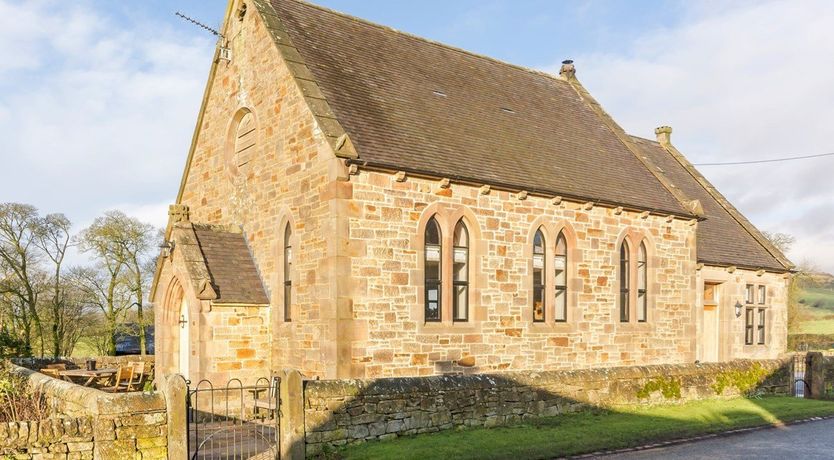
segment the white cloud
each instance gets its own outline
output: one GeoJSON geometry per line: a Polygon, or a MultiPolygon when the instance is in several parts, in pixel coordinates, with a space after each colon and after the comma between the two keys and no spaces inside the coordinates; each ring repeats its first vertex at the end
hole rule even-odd
{"type": "Polygon", "coordinates": [[[213,42],[208,35],[191,35],[192,30],[174,31],[156,23],[133,18],[118,19],[86,2],[0,2],[0,17],[11,18],[0,30],[0,41],[13,58],[0,61],[0,153],[4,181],[0,181],[0,201],[32,202],[44,212],[64,212],[81,227],[106,209],[120,208],[158,226],[168,217],[163,204],[174,202],[213,52],[213,42]]]}
{"type": "MultiPolygon", "coordinates": [[[[694,163],[754,159],[834,152],[831,124],[834,119],[834,26],[834,2],[769,2],[712,9],[691,1],[682,27],[651,29],[631,45],[627,55],[597,54],[577,57],[578,77],[628,132],[653,139],[653,128],[666,123],[674,127],[673,141],[694,163]]],[[[761,229],[795,234],[798,241],[790,255],[796,263],[808,260],[826,270],[834,272],[834,158],[754,166],[704,167],[700,170],[761,229]]]]}

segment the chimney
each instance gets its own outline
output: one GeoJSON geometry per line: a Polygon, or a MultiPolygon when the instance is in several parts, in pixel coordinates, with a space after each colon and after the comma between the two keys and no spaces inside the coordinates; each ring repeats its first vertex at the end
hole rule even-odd
{"type": "Polygon", "coordinates": [[[568,80],[576,80],[575,74],[576,74],[574,65],[572,60],[569,59],[562,61],[562,65],[560,69],[559,75],[568,80]]]}
{"type": "Polygon", "coordinates": [[[671,146],[671,138],[672,128],[669,126],[662,126],[655,129],[655,132],[657,140],[662,146],[671,146]]]}

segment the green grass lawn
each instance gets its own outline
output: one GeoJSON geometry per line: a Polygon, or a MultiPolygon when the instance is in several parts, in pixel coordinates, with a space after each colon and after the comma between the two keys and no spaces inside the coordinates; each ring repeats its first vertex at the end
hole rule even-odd
{"type": "Polygon", "coordinates": [[[768,397],[760,399],[743,399],[698,401],[681,405],[621,408],[616,411],[594,411],[540,419],[523,425],[488,429],[482,428],[450,431],[405,437],[390,441],[372,442],[350,446],[337,452],[337,458],[354,459],[381,459],[394,458],[398,460],[435,458],[444,459],[531,459],[546,458],[642,445],[650,442],[685,437],[737,428],[765,425],[817,416],[834,415],[834,401],[807,400],[788,397],[768,397]]]}

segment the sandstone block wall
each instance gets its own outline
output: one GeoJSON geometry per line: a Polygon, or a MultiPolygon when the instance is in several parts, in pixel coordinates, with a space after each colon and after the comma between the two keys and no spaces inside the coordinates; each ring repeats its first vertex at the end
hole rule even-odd
{"type": "MultiPolygon", "coordinates": [[[[270,332],[271,347],[257,349],[257,359],[269,360],[273,369],[288,367],[302,369],[309,375],[336,377],[338,323],[337,302],[340,278],[334,260],[344,245],[338,235],[346,234],[339,219],[331,210],[350,193],[350,184],[336,179],[340,170],[331,148],[305,101],[304,96],[274,44],[267,26],[253,9],[240,20],[234,14],[228,18],[224,35],[228,38],[233,57],[232,62],[220,61],[207,89],[205,109],[197,129],[196,142],[180,202],[191,209],[191,222],[239,226],[246,236],[272,305],[258,314],[270,332]],[[292,322],[283,321],[283,234],[287,222],[293,229],[293,287],[292,322]],[[245,165],[236,164],[234,135],[237,124],[247,112],[254,117],[254,142],[245,165]],[[271,355],[261,357],[260,349],[271,355]]],[[[176,326],[179,305],[163,305],[164,288],[177,271],[164,267],[155,299],[161,310],[177,310],[172,314],[158,313],[157,318],[168,317],[168,322],[158,323],[160,339],[157,350],[160,355],[175,356],[176,340],[166,340],[164,329],[176,326]]],[[[191,306],[192,316],[206,323],[215,322],[216,310],[201,312],[198,306],[191,306]]],[[[211,377],[220,383],[241,375],[229,361],[226,376],[215,374],[211,377]]],[[[213,332],[201,331],[191,350],[198,350],[197,340],[208,344],[217,338],[213,332]]],[[[253,349],[254,342],[240,349],[253,349]]],[[[192,380],[209,376],[193,375],[192,380]]],[[[229,11],[237,11],[236,3],[229,11]]]]}
{"type": "MultiPolygon", "coordinates": [[[[726,361],[737,359],[775,359],[787,350],[787,314],[788,290],[790,281],[789,274],[765,273],[742,269],[731,271],[724,267],[706,266],[697,271],[697,280],[698,306],[703,305],[703,283],[718,283],[719,332],[719,360],[726,361]],[[766,328],[765,332],[766,342],[761,346],[756,339],[752,345],[745,344],[745,310],[748,306],[755,309],[766,308],[766,328]],[[751,304],[746,303],[746,288],[748,284],[754,285],[758,291],[758,286],[766,286],[766,301],[762,305],[758,301],[751,304]],[[735,313],[735,302],[742,303],[742,315],[738,318],[735,313]]],[[[696,316],[698,323],[698,335],[700,338],[704,327],[703,320],[703,310],[700,306],[696,316]]],[[[703,339],[699,348],[699,359],[703,359],[703,339]]]]}
{"type": "Polygon", "coordinates": [[[328,445],[334,446],[374,439],[390,439],[402,435],[439,431],[460,426],[488,427],[516,423],[531,417],[553,416],[590,407],[615,408],[620,405],[680,402],[698,399],[737,396],[740,392],[731,376],[740,373],[751,373],[759,378],[758,391],[776,394],[787,394],[792,390],[791,360],[762,360],[758,361],[738,361],[730,363],[667,365],[570,371],[516,372],[497,374],[463,375],[357,380],[325,380],[304,382],[304,402],[307,455],[315,455],[328,445]],[[716,383],[720,379],[726,383],[719,388],[716,383]]]}
{"type": "Polygon", "coordinates": [[[354,375],[376,376],[426,375],[449,371],[482,372],[510,369],[544,370],[628,365],[693,362],[696,358],[695,301],[695,222],[597,206],[587,209],[584,204],[533,196],[520,199],[514,193],[493,190],[484,195],[478,187],[455,184],[442,189],[437,181],[408,177],[402,183],[392,174],[362,170],[351,178],[354,204],[350,221],[351,246],[357,249],[350,268],[354,283],[353,314],[356,340],[353,346],[354,375]],[[466,221],[473,244],[470,250],[470,321],[466,323],[425,323],[423,315],[423,224],[435,214],[448,234],[460,216],[466,221]],[[548,230],[551,245],[562,228],[568,238],[568,322],[555,324],[552,314],[544,324],[532,322],[532,237],[539,226],[548,230]],[[646,323],[620,323],[618,308],[619,242],[627,235],[634,246],[645,239],[649,255],[649,317],[646,323]],[[455,368],[453,361],[472,355],[475,368],[455,368]]]}
{"type": "Polygon", "coordinates": [[[200,350],[193,358],[200,361],[200,378],[213,382],[225,384],[231,377],[239,377],[246,384],[253,384],[258,377],[269,375],[270,347],[269,324],[270,318],[269,309],[261,307],[235,307],[215,306],[212,310],[201,315],[204,321],[201,325],[200,350]]]}
{"type": "Polygon", "coordinates": [[[120,417],[113,419],[98,419],[91,417],[69,418],[52,418],[39,421],[29,421],[0,423],[0,455],[8,456],[15,459],[91,460],[96,459],[123,459],[140,458],[144,460],[160,460],[167,459],[166,417],[164,412],[120,417]]]}
{"type": "Polygon", "coordinates": [[[166,459],[168,454],[168,418],[165,400],[160,393],[149,395],[138,393],[111,394],[52,378],[25,368],[13,366],[13,372],[26,378],[31,389],[43,395],[50,411],[50,418],[39,421],[26,421],[4,424],[0,424],[0,454],[11,455],[15,458],[74,459],[166,459]]]}

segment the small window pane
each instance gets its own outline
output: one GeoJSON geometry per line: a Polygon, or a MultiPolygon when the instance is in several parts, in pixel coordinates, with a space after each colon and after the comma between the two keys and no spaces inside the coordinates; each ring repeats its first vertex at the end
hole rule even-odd
{"type": "Polygon", "coordinates": [[[557,285],[566,286],[566,271],[567,265],[566,256],[554,256],[554,267],[555,281],[557,285]]]}
{"type": "Polygon", "coordinates": [[[455,301],[454,310],[454,320],[459,321],[464,321],[468,320],[468,286],[464,285],[455,285],[454,303],[455,301]]]}
{"type": "Polygon", "coordinates": [[[468,231],[463,221],[459,221],[456,226],[454,234],[454,246],[468,246],[468,242],[469,240],[468,235],[468,231]]]}
{"type": "Polygon", "coordinates": [[[440,230],[439,225],[433,217],[428,223],[426,227],[425,236],[425,243],[428,245],[440,245],[441,241],[440,230]]]}
{"type": "Polygon", "coordinates": [[[533,319],[537,322],[541,322],[545,320],[544,305],[544,287],[534,288],[533,295],[533,319]]]}
{"type": "Polygon", "coordinates": [[[747,284],[746,287],[746,297],[745,301],[746,303],[751,304],[755,303],[755,286],[751,284],[747,284]]]}
{"type": "Polygon", "coordinates": [[[543,287],[545,283],[544,280],[544,271],[540,268],[534,268],[533,271],[533,284],[534,286],[543,287]]]}
{"type": "Polygon", "coordinates": [[[545,242],[543,234],[541,230],[538,230],[535,235],[534,239],[533,254],[545,254],[545,242]]]}
{"type": "Polygon", "coordinates": [[[766,302],[766,286],[760,285],[758,288],[758,303],[761,304],[765,304],[766,302]]]}
{"type": "Polygon", "coordinates": [[[426,266],[425,275],[427,280],[440,280],[440,261],[435,262],[427,261],[426,266]]]}
{"type": "Polygon", "coordinates": [[[645,291],[641,290],[638,291],[637,308],[637,318],[638,322],[647,322],[647,295],[645,291]]]}
{"type": "Polygon", "coordinates": [[[765,344],[765,328],[766,314],[766,310],[761,307],[758,311],[758,315],[757,334],[758,344],[762,345],[765,344]]]}
{"type": "Polygon", "coordinates": [[[440,321],[440,297],[439,284],[434,284],[432,285],[428,285],[426,291],[426,310],[425,314],[426,316],[425,321],[440,321]]]}
{"type": "Polygon", "coordinates": [[[566,289],[557,287],[555,294],[555,321],[559,322],[563,322],[567,321],[567,296],[566,289]]]}
{"type": "Polygon", "coordinates": [[[754,309],[748,308],[745,312],[745,344],[749,345],[753,345],[753,336],[754,332],[753,328],[754,314],[754,309]]]}

